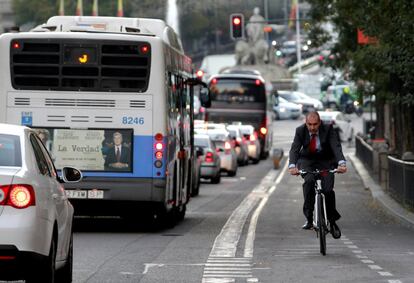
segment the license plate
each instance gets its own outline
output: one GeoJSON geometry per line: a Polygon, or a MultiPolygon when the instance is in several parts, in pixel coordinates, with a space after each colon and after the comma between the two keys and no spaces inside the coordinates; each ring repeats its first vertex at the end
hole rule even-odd
{"type": "Polygon", "coordinates": [[[88,198],[91,199],[103,199],[104,197],[104,192],[103,190],[99,190],[93,189],[94,190],[89,190],[88,193],[88,198]]]}
{"type": "Polygon", "coordinates": [[[77,199],[86,199],[87,197],[87,191],[85,190],[66,190],[66,194],[68,198],[77,199]]]}
{"type": "Polygon", "coordinates": [[[104,197],[104,191],[102,190],[98,190],[95,189],[91,190],[66,190],[66,194],[68,198],[75,199],[103,199],[104,197]]]}

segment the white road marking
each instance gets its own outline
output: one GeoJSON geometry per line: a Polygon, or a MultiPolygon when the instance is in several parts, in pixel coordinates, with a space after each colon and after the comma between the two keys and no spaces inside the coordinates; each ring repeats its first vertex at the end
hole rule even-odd
{"type": "Polygon", "coordinates": [[[398,280],[388,280],[389,283],[402,283],[402,281],[398,280]]]}
{"type": "Polygon", "coordinates": [[[363,259],[367,259],[368,257],[369,256],[361,255],[356,255],[357,258],[363,259]]]}
{"type": "Polygon", "coordinates": [[[374,261],[366,259],[364,260],[362,260],[360,261],[366,264],[373,264],[374,262],[374,261]]]}
{"type": "Polygon", "coordinates": [[[345,241],[344,244],[349,245],[353,245],[353,242],[349,241],[345,241]]]}
{"type": "Polygon", "coordinates": [[[165,265],[163,264],[149,263],[145,263],[145,267],[143,273],[141,274],[146,274],[149,270],[150,268],[157,267],[162,267],[165,265]]]}
{"type": "Polygon", "coordinates": [[[235,279],[231,278],[203,278],[203,283],[234,283],[235,281],[235,279]]]}
{"type": "Polygon", "coordinates": [[[360,250],[354,250],[351,252],[356,253],[362,253],[362,251],[360,250]]]}
{"type": "Polygon", "coordinates": [[[355,245],[348,245],[348,248],[353,249],[357,249],[359,248],[355,245]]]}
{"type": "MultiPolygon", "coordinates": [[[[253,253],[253,248],[255,232],[258,217],[263,207],[270,195],[275,189],[274,182],[277,172],[272,169],[252,191],[240,204],[233,212],[222,229],[220,233],[216,238],[204,269],[203,279],[202,283],[219,282],[223,282],[214,280],[241,278],[252,278],[252,267],[251,260],[253,253]],[[244,258],[235,258],[239,241],[245,224],[249,215],[255,207],[257,207],[251,218],[245,245],[244,258]]],[[[283,168],[284,171],[280,173],[277,183],[280,182],[286,168],[283,168]]]]}
{"type": "Polygon", "coordinates": [[[382,270],[382,267],[381,267],[377,265],[368,265],[369,268],[373,270],[382,270]]]}
{"type": "Polygon", "coordinates": [[[389,272],[377,272],[382,276],[388,276],[386,277],[390,276],[393,276],[393,274],[389,272]]]}
{"type": "Polygon", "coordinates": [[[253,255],[254,247],[255,233],[259,216],[263,208],[267,202],[269,198],[275,190],[277,185],[280,183],[285,173],[288,166],[288,162],[287,161],[279,174],[279,175],[275,182],[275,185],[272,186],[267,193],[267,195],[263,197],[263,198],[259,205],[256,209],[251,219],[245,243],[244,257],[252,257],[253,255]]]}

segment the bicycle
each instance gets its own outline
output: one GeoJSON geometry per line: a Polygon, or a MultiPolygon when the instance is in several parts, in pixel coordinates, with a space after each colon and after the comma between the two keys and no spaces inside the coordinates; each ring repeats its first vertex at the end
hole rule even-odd
{"type": "Polygon", "coordinates": [[[326,209],[325,196],[322,192],[322,188],[320,183],[321,181],[321,173],[328,172],[333,174],[337,173],[337,169],[329,170],[318,170],[318,169],[314,171],[310,171],[300,170],[299,173],[303,178],[307,174],[313,174],[316,180],[315,183],[315,195],[314,216],[314,220],[313,225],[320,243],[320,253],[325,256],[326,254],[326,234],[330,233],[329,227],[329,223],[327,217],[326,209]]]}

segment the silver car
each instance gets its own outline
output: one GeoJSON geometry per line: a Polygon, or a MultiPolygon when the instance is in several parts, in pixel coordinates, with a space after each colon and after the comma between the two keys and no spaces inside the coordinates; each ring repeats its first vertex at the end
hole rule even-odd
{"type": "Polygon", "coordinates": [[[62,170],[62,177],[59,177],[48,152],[34,130],[21,126],[0,124],[0,265],[0,280],[18,280],[23,279],[27,282],[56,282],[72,282],[73,239],[72,234],[72,222],[74,210],[67,197],[62,183],[80,181],[82,176],[80,171],[66,166],[62,170]]]}
{"type": "Polygon", "coordinates": [[[236,152],[228,131],[224,128],[214,128],[212,129],[204,130],[205,132],[210,138],[213,142],[220,157],[221,165],[221,171],[227,172],[228,176],[236,176],[238,167],[237,158],[237,154],[236,152]]]}
{"type": "Polygon", "coordinates": [[[242,166],[248,164],[249,160],[248,150],[248,146],[246,142],[245,143],[245,138],[241,132],[238,126],[234,125],[228,125],[227,128],[232,139],[234,143],[234,145],[237,155],[238,164],[242,166]]]}
{"type": "Polygon", "coordinates": [[[249,159],[253,161],[254,164],[257,164],[260,160],[261,145],[259,140],[258,137],[257,133],[252,125],[239,125],[240,129],[242,133],[246,140],[246,142],[248,149],[248,153],[249,159]]]}
{"type": "Polygon", "coordinates": [[[221,180],[221,174],[220,157],[217,152],[216,149],[209,136],[205,134],[194,134],[194,143],[200,153],[199,155],[201,159],[200,173],[200,177],[206,179],[211,179],[212,184],[218,184],[221,180]]]}

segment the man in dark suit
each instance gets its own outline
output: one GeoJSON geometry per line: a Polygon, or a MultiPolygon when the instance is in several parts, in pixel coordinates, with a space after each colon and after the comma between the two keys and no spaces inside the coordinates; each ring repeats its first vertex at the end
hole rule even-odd
{"type": "Polygon", "coordinates": [[[122,144],[123,140],[122,134],[119,132],[115,132],[113,135],[113,141],[114,145],[113,148],[109,149],[107,155],[105,159],[105,163],[104,165],[106,170],[117,171],[130,171],[130,149],[122,144]]]}
{"type": "MultiPolygon", "coordinates": [[[[342,152],[341,144],[332,125],[326,125],[321,123],[320,117],[317,112],[309,112],[306,117],[306,123],[296,128],[295,136],[289,154],[289,173],[292,175],[299,175],[299,168],[308,171],[331,169],[337,167],[338,173],[345,173],[347,170],[345,157],[342,152]]],[[[341,216],[336,209],[334,188],[334,174],[327,173],[321,175],[321,185],[326,201],[327,217],[330,225],[332,236],[337,239],[341,237],[341,232],[336,222],[341,216]]],[[[307,220],[302,229],[311,229],[313,226],[313,213],[315,198],[315,192],[314,187],[316,180],[312,174],[306,174],[304,178],[303,190],[304,198],[303,212],[307,220]]]]}

